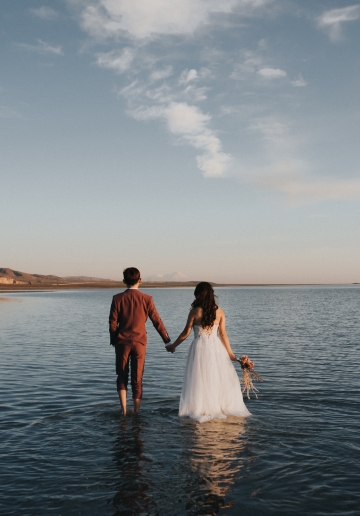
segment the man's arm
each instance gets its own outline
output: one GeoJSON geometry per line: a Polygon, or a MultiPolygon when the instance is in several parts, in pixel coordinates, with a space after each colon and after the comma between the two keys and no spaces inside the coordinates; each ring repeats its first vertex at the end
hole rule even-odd
{"type": "Polygon", "coordinates": [[[154,303],[152,298],[151,297],[148,308],[148,313],[149,317],[152,322],[153,325],[161,337],[164,343],[168,344],[171,340],[165,327],[157,311],[154,303]]]}
{"type": "Polygon", "coordinates": [[[116,306],[116,304],[113,296],[113,298],[110,310],[109,319],[110,344],[110,345],[114,345],[115,344],[115,340],[118,321],[118,310],[116,306]]]}

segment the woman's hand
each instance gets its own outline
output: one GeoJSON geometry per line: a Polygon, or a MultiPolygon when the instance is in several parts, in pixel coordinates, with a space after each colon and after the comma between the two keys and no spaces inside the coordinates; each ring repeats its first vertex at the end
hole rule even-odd
{"type": "Polygon", "coordinates": [[[175,352],[176,346],[174,344],[170,344],[165,346],[167,351],[173,353],[175,352]]]}
{"type": "Polygon", "coordinates": [[[233,362],[237,360],[236,356],[235,355],[232,351],[229,351],[228,353],[231,360],[232,362],[233,360],[233,362]]]}

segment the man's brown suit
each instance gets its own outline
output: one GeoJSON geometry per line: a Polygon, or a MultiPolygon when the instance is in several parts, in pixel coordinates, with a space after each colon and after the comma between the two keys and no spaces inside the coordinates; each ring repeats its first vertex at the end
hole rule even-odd
{"type": "Polygon", "coordinates": [[[164,342],[169,343],[170,339],[163,323],[157,311],[151,296],[143,293],[136,288],[129,288],[123,292],[114,296],[112,301],[109,318],[109,325],[111,344],[115,345],[116,358],[117,390],[127,390],[128,379],[129,375],[129,362],[131,358],[131,380],[133,399],[142,399],[142,380],[147,342],[146,323],[148,316],[164,342]]]}

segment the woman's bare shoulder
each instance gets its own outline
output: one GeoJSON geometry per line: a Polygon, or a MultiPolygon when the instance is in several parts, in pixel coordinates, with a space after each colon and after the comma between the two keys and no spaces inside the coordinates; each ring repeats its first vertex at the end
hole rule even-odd
{"type": "Polygon", "coordinates": [[[221,324],[221,323],[224,319],[224,313],[222,309],[221,308],[217,308],[216,313],[216,317],[215,324],[221,324]]]}
{"type": "Polygon", "coordinates": [[[196,318],[196,317],[201,316],[202,316],[202,308],[200,307],[195,307],[190,310],[189,315],[196,318]]]}

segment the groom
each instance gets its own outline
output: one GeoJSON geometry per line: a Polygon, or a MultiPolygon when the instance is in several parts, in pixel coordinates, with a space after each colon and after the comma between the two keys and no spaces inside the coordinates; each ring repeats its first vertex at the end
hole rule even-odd
{"type": "Polygon", "coordinates": [[[138,268],[131,267],[124,270],[124,282],[127,287],[125,291],[114,296],[112,301],[109,318],[110,343],[115,347],[116,359],[117,387],[121,407],[124,415],[126,415],[126,402],[129,373],[129,362],[131,371],[131,382],[135,414],[139,411],[142,397],[142,381],[146,351],[147,335],[145,326],[148,316],[166,345],[171,340],[157,311],[151,296],[140,292],[139,287],[142,280],[138,268]]]}

